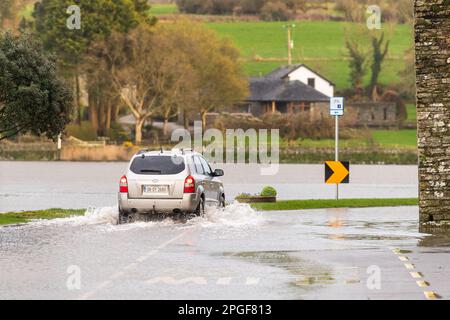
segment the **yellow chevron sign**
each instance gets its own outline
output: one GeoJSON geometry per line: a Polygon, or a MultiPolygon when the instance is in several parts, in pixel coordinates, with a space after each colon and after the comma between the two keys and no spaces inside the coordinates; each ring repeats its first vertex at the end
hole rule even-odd
{"type": "Polygon", "coordinates": [[[347,161],[326,161],[325,164],[325,183],[330,184],[334,184],[349,183],[349,174],[350,176],[349,162],[347,161]]]}

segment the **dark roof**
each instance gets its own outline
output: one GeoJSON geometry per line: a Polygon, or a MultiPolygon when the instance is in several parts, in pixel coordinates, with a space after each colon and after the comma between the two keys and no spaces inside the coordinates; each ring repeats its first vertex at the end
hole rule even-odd
{"type": "Polygon", "coordinates": [[[284,78],[293,71],[299,68],[302,65],[289,65],[285,66],[282,66],[265,75],[265,77],[269,78],[280,79],[284,78]]]}
{"type": "Polygon", "coordinates": [[[303,64],[298,64],[294,65],[290,65],[282,66],[274,70],[265,76],[265,77],[269,78],[273,78],[280,79],[287,77],[290,73],[301,67],[303,67],[315,74],[329,83],[329,84],[334,86],[334,83],[315,71],[311,69],[307,66],[303,64]]]}
{"type": "Polygon", "coordinates": [[[251,96],[246,101],[284,101],[288,102],[293,101],[320,102],[328,102],[330,98],[311,87],[299,81],[289,81],[265,76],[267,77],[255,78],[251,78],[249,82],[251,96]]]}

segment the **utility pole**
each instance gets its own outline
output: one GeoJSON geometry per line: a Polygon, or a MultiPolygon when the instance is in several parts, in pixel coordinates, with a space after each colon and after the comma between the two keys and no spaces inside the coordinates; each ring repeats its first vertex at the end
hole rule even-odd
{"type": "Polygon", "coordinates": [[[292,38],[292,29],[296,27],[296,25],[294,24],[290,24],[282,26],[287,29],[287,40],[288,58],[288,65],[291,65],[292,63],[292,50],[294,47],[294,42],[292,38]]]}
{"type": "MultiPolygon", "coordinates": [[[[335,160],[336,162],[339,161],[339,116],[337,115],[335,115],[335,160]]],[[[335,199],[338,200],[339,198],[339,185],[337,182],[336,187],[335,199]]]]}

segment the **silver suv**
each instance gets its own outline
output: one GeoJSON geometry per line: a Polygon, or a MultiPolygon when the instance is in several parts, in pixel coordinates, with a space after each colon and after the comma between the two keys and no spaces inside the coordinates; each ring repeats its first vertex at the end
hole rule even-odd
{"type": "Polygon", "coordinates": [[[121,177],[118,197],[119,215],[119,223],[131,222],[139,217],[145,220],[158,216],[195,214],[199,216],[203,214],[206,202],[212,202],[220,206],[225,206],[225,195],[223,185],[218,177],[223,176],[224,172],[220,168],[213,171],[208,163],[200,153],[191,151],[174,149],[170,151],[153,151],[143,150],[137,153],[131,160],[128,166],[127,173],[121,177]]]}

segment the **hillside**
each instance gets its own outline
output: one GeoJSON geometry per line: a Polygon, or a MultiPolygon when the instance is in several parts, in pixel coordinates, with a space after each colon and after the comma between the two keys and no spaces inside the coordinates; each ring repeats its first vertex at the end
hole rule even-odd
{"type": "MultiPolygon", "coordinates": [[[[342,22],[322,21],[303,21],[297,22],[293,34],[294,44],[293,57],[295,63],[304,63],[318,71],[328,78],[334,81],[338,89],[350,87],[348,62],[344,45],[345,28],[354,28],[355,25],[342,22]]],[[[254,76],[266,73],[278,66],[286,63],[283,59],[287,57],[286,40],[286,30],[283,22],[259,22],[211,22],[205,23],[206,26],[216,31],[221,35],[231,38],[240,49],[247,74],[254,76]]],[[[399,81],[398,72],[404,68],[404,52],[413,44],[412,31],[412,26],[406,25],[396,25],[392,32],[386,31],[391,34],[391,42],[389,56],[384,64],[380,80],[384,84],[393,84],[399,81]]]]}

